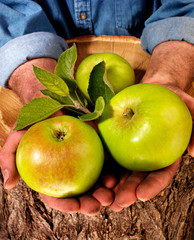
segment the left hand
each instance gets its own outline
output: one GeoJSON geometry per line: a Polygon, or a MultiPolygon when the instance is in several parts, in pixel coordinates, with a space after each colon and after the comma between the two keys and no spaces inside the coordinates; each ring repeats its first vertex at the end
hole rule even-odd
{"type": "MultiPolygon", "coordinates": [[[[144,77],[141,82],[159,84],[164,86],[175,92],[176,94],[180,96],[187,106],[191,114],[193,120],[194,122],[194,98],[183,91],[192,81],[194,74],[193,68],[194,60],[194,46],[188,43],[179,41],[171,41],[162,43],[155,48],[151,58],[150,64],[144,77]]],[[[109,208],[115,211],[119,211],[126,207],[130,206],[132,204],[138,199],[144,201],[154,198],[159,192],[169,185],[177,171],[182,157],[180,156],[178,160],[166,168],[148,173],[138,172],[132,172],[127,171],[120,176],[118,184],[113,189],[115,196],[114,201],[109,208]]],[[[194,157],[194,132],[187,149],[189,154],[194,157]]]]}
{"type": "Polygon", "coordinates": [[[138,199],[142,201],[146,201],[151,199],[153,198],[161,191],[166,187],[167,187],[173,178],[178,168],[179,164],[181,160],[181,156],[176,162],[166,168],[148,173],[140,172],[135,172],[129,173],[131,172],[127,171],[122,175],[118,184],[114,188],[115,198],[114,202],[110,205],[110,209],[115,211],[119,211],[131,205],[138,199]]]}
{"type": "MultiPolygon", "coordinates": [[[[149,173],[141,172],[135,172],[125,171],[120,178],[118,183],[113,189],[115,194],[115,198],[114,202],[110,205],[110,209],[115,211],[119,211],[126,207],[128,207],[134,203],[138,199],[142,201],[146,201],[153,198],[166,187],[167,187],[173,178],[177,171],[182,157],[179,157],[179,159],[171,165],[163,169],[155,171],[149,173]]],[[[193,119],[194,121],[194,98],[184,92],[176,87],[169,86],[169,88],[178,94],[183,100],[186,104],[191,113],[193,119]]],[[[192,135],[190,143],[188,147],[188,153],[192,156],[194,156],[194,135],[192,135]]]]}

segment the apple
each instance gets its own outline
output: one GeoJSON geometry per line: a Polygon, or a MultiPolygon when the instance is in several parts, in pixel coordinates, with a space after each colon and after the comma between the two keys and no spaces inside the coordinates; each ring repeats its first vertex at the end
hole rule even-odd
{"type": "Polygon", "coordinates": [[[29,187],[38,192],[49,196],[60,197],[71,197],[82,194],[91,188],[97,180],[102,170],[104,159],[104,152],[102,143],[96,131],[88,124],[74,117],[66,115],[52,118],[39,122],[31,126],[24,135],[18,147],[16,155],[16,166],[21,177],[29,187]]]}
{"type": "Polygon", "coordinates": [[[141,83],[129,87],[116,94],[105,107],[103,114],[100,118],[98,126],[101,137],[114,159],[122,166],[130,170],[137,171],[151,171],[163,168],[170,165],[178,159],[183,154],[187,147],[191,136],[192,128],[192,119],[189,111],[185,104],[180,97],[170,90],[163,86],[149,83],[141,83]]]}
{"type": "Polygon", "coordinates": [[[90,75],[94,67],[94,66],[103,61],[105,62],[105,66],[107,79],[106,80],[111,84],[113,89],[115,93],[117,93],[123,89],[135,83],[135,74],[133,69],[129,63],[128,61],[127,61],[122,57],[117,54],[108,52],[106,53],[97,53],[87,56],[79,65],[76,72],[76,79],[78,86],[84,95],[88,100],[90,100],[88,92],[88,88],[90,75]]]}

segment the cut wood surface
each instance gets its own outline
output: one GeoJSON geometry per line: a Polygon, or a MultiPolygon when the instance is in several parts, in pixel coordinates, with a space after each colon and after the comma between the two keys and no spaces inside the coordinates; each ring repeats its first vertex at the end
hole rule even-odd
{"type": "MultiPolygon", "coordinates": [[[[92,217],[86,216],[80,213],[74,214],[66,214],[52,209],[41,201],[38,194],[25,185],[21,179],[14,189],[6,191],[3,187],[3,179],[0,171],[0,240],[15,239],[29,240],[50,239],[68,239],[72,240],[76,239],[80,240],[89,239],[93,240],[97,239],[101,240],[105,239],[122,240],[132,239],[130,240],[142,239],[155,240],[159,239],[180,240],[191,240],[192,238],[194,208],[193,201],[194,192],[193,187],[193,175],[194,159],[185,153],[178,171],[173,180],[166,189],[161,192],[153,199],[146,202],[137,201],[135,204],[117,213],[112,211],[108,208],[103,207],[99,215],[92,217]]],[[[136,81],[139,82],[143,76],[149,63],[150,56],[141,50],[139,39],[132,37],[112,37],[102,36],[98,37],[90,36],[76,38],[68,41],[69,47],[75,42],[77,46],[78,54],[78,59],[76,68],[82,59],[91,54],[98,52],[111,52],[118,53],[130,62],[136,73],[136,81]]],[[[16,120],[22,105],[17,95],[7,88],[0,87],[0,148],[2,147],[9,133],[12,126],[16,120]]],[[[190,95],[194,96],[194,86],[192,85],[188,91],[190,95]]]]}

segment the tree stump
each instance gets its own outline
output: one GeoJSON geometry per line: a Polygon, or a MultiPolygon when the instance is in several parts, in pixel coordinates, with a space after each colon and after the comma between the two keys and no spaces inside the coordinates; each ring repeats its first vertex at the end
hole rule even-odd
{"type": "MultiPolygon", "coordinates": [[[[0,171],[0,240],[6,240],[10,239],[15,240],[44,240],[48,239],[57,240],[75,240],[83,240],[87,239],[96,240],[145,240],[164,240],[191,240],[192,238],[194,208],[193,201],[194,192],[193,187],[193,178],[194,160],[186,152],[183,157],[178,171],[170,185],[153,199],[146,202],[138,201],[130,207],[124,209],[120,212],[113,212],[107,207],[103,207],[99,215],[91,217],[79,213],[73,214],[66,214],[52,209],[41,200],[38,194],[29,188],[21,179],[14,189],[6,191],[3,187],[3,179],[0,171]]],[[[78,51],[78,62],[87,55],[96,52],[115,52],[126,58],[132,65],[135,69],[137,82],[141,79],[149,63],[149,55],[143,52],[141,49],[139,40],[134,38],[121,37],[91,37],[75,39],[67,43],[77,42],[78,51]]],[[[22,105],[16,95],[10,90],[0,87],[0,146],[4,146],[3,145],[11,127],[17,118],[18,113],[22,105]]],[[[188,92],[194,96],[194,89],[192,85],[188,92]]]]}

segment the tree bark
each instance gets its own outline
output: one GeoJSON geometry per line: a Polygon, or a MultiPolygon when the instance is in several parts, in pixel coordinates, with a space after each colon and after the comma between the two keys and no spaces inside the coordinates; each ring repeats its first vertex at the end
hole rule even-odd
{"type": "Polygon", "coordinates": [[[2,180],[2,175],[0,175],[0,239],[3,240],[11,239],[16,240],[20,240],[60,239],[81,240],[85,239],[100,240],[104,239],[107,240],[111,239],[115,240],[140,239],[157,240],[161,239],[178,240],[192,240],[194,204],[193,206],[193,179],[194,159],[185,155],[178,171],[171,184],[153,199],[146,202],[138,201],[130,207],[124,209],[120,212],[116,213],[107,208],[103,207],[99,215],[92,217],[86,216],[80,213],[74,214],[64,214],[47,206],[42,202],[37,193],[28,188],[21,179],[13,190],[4,190],[2,180]]]}
{"type": "MultiPolygon", "coordinates": [[[[86,216],[80,213],[72,214],[66,214],[52,209],[41,200],[38,194],[29,188],[21,179],[14,189],[6,191],[3,187],[3,179],[0,171],[0,240],[45,240],[49,239],[54,240],[75,240],[129,240],[192,240],[194,207],[193,200],[194,193],[193,186],[193,180],[194,158],[192,158],[185,153],[178,171],[170,185],[153,199],[146,202],[138,201],[130,207],[124,209],[120,212],[113,212],[107,207],[103,207],[99,215],[92,217],[86,216]]],[[[18,112],[22,105],[17,97],[12,91],[0,87],[0,146],[4,146],[3,145],[12,125],[16,120],[18,112]]],[[[132,65],[136,70],[136,77],[141,78],[149,61],[146,54],[141,52],[136,40],[132,39],[134,42],[130,50],[137,58],[145,56],[145,60],[140,61],[145,65],[140,64],[131,57],[132,65]]],[[[123,49],[121,45],[126,43],[129,45],[128,41],[124,38],[123,42],[118,42],[119,52],[115,44],[108,44],[109,49],[105,47],[107,51],[113,51],[119,53],[123,49]]],[[[78,43],[78,54],[81,55],[81,48],[87,54],[91,54],[90,50],[84,48],[87,42],[82,39],[80,49],[78,43]]],[[[94,51],[98,51],[97,46],[103,50],[101,44],[94,39],[94,51]]]]}

